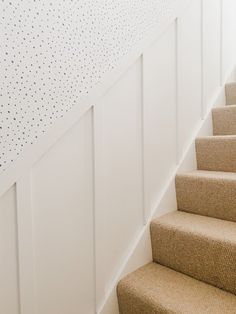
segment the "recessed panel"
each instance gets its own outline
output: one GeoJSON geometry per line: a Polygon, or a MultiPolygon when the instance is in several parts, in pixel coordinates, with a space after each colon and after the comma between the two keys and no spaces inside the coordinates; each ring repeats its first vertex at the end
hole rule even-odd
{"type": "MultiPolygon", "coordinates": [[[[102,289],[107,290],[114,276],[122,265],[124,257],[127,256],[132,241],[136,239],[137,233],[140,229],[142,225],[143,210],[142,203],[142,153],[141,140],[142,136],[141,111],[141,63],[140,60],[129,69],[101,100],[97,107],[95,135],[96,133],[96,152],[95,156],[96,160],[96,172],[97,176],[96,187],[97,243],[98,271],[97,269],[98,280],[102,287],[97,289],[100,296],[102,289]]],[[[98,297],[99,301],[105,296],[98,297]]]]}
{"type": "Polygon", "coordinates": [[[220,87],[220,59],[221,43],[220,39],[221,27],[220,23],[221,19],[221,7],[220,0],[208,0],[203,2],[203,65],[203,91],[204,111],[204,115],[208,108],[212,103],[214,97],[215,97],[219,87],[220,87]]]}
{"type": "Polygon", "coordinates": [[[94,280],[93,265],[94,261],[93,250],[93,193],[92,172],[93,168],[92,161],[92,115],[90,111],[80,119],[78,123],[34,166],[32,173],[32,204],[34,219],[35,270],[36,288],[36,300],[37,314],[63,314],[94,313],[94,280]]]}
{"type": "Polygon", "coordinates": [[[201,0],[193,0],[191,4],[180,17],[178,21],[178,93],[179,97],[178,100],[178,143],[179,159],[181,158],[183,153],[187,147],[200,120],[202,111],[201,82],[201,6],[201,0]]]}
{"type": "Polygon", "coordinates": [[[163,188],[165,183],[172,173],[176,163],[176,49],[175,24],[173,23],[156,42],[144,53],[144,122],[145,160],[147,200],[147,210],[153,210],[163,188]]]}

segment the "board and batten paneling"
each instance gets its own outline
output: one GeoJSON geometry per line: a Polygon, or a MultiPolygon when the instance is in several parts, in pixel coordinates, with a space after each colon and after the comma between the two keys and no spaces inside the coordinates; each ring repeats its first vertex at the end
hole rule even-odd
{"type": "MultiPolygon", "coordinates": [[[[193,0],[186,9],[176,20],[172,20],[168,27],[150,46],[146,47],[143,54],[131,62],[129,67],[114,85],[85,112],[70,129],[49,150],[45,150],[37,161],[25,166],[10,189],[0,197],[0,314],[92,314],[99,311],[112,293],[115,299],[115,286],[120,275],[145,261],[150,260],[150,241],[141,237],[149,233],[145,224],[155,210],[158,215],[176,208],[173,179],[177,168],[178,161],[184,158],[186,149],[194,140],[194,135],[217,94],[223,95],[223,90],[220,86],[232,70],[236,57],[236,42],[235,38],[236,22],[236,2],[232,0],[193,0]],[[170,182],[171,197],[162,199],[163,192],[170,182]],[[131,260],[132,253],[137,260],[131,260]],[[140,239],[139,246],[135,246],[140,239]]],[[[112,314],[117,313],[117,303],[113,298],[113,309],[112,314]]]]}
{"type": "Polygon", "coordinates": [[[96,231],[97,265],[97,294],[98,305],[104,298],[104,293],[106,294],[113,279],[129,250],[130,243],[135,239],[143,224],[143,192],[142,155],[142,102],[141,69],[141,61],[140,58],[108,92],[95,107],[95,126],[94,130],[95,138],[95,191],[96,231]]]}
{"type": "Polygon", "coordinates": [[[93,232],[94,228],[93,221],[93,177],[92,134],[92,112],[90,109],[79,121],[46,155],[33,166],[32,173],[32,200],[35,259],[36,309],[36,314],[63,314],[67,313],[74,314],[82,313],[91,314],[95,312],[94,303],[94,237],[93,232]]]}
{"type": "Polygon", "coordinates": [[[20,314],[19,307],[18,263],[17,223],[16,193],[16,189],[14,184],[0,199],[0,313],[7,314],[20,314]]]}
{"type": "Polygon", "coordinates": [[[149,210],[146,214],[147,218],[150,215],[150,210],[154,210],[163,187],[176,166],[177,142],[176,131],[177,133],[177,122],[176,115],[177,111],[176,92],[176,25],[174,22],[159,39],[144,53],[143,60],[143,81],[144,87],[143,91],[144,109],[144,143],[145,147],[144,162],[146,190],[147,191],[146,200],[146,209],[149,210]]]}

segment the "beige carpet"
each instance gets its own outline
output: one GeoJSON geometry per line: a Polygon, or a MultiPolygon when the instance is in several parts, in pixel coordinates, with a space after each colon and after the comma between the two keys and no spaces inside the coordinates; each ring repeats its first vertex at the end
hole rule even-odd
{"type": "Polygon", "coordinates": [[[213,125],[213,134],[216,135],[236,135],[236,105],[231,105],[233,106],[227,106],[213,109],[212,111],[213,125]]]}
{"type": "Polygon", "coordinates": [[[233,83],[226,84],[225,88],[226,98],[226,105],[235,105],[236,103],[236,82],[231,82],[233,83]]]}
{"type": "Polygon", "coordinates": [[[119,284],[117,288],[120,311],[121,314],[170,314],[174,313],[183,314],[236,314],[236,297],[231,294],[207,284],[155,263],[151,263],[141,268],[135,272],[125,277],[119,284]]]}
{"type": "Polygon", "coordinates": [[[213,136],[196,139],[196,154],[198,170],[176,175],[176,193],[178,210],[155,220],[151,223],[151,234],[153,257],[153,262],[141,268],[122,279],[118,285],[117,290],[120,314],[236,314],[236,83],[231,83],[226,85],[226,107],[213,109],[212,113],[213,123],[213,136]]]}
{"type": "Polygon", "coordinates": [[[219,171],[232,172],[236,172],[236,136],[230,135],[232,136],[226,135],[228,136],[210,136],[196,139],[196,152],[198,169],[201,170],[219,171]]]}
{"type": "Polygon", "coordinates": [[[176,176],[176,191],[178,207],[181,210],[186,212],[218,218],[236,222],[236,173],[226,172],[219,172],[199,170],[184,174],[180,174],[176,176]]]}

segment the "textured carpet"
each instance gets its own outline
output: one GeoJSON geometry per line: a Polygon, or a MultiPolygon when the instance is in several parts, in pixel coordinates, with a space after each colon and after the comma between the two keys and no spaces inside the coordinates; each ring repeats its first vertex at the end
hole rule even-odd
{"type": "Polygon", "coordinates": [[[232,82],[227,84],[226,84],[225,88],[226,98],[226,105],[236,105],[236,82],[232,82]]]}
{"type": "Polygon", "coordinates": [[[210,137],[198,138],[196,141],[196,152],[198,169],[201,170],[219,171],[232,172],[236,172],[236,136],[208,136],[210,137]]]}
{"type": "Polygon", "coordinates": [[[229,106],[220,108],[216,108],[212,110],[213,126],[213,134],[216,135],[236,135],[236,105],[231,105],[233,106],[229,106]]]}
{"type": "Polygon", "coordinates": [[[153,256],[153,260],[156,262],[210,284],[236,294],[236,224],[232,222],[186,213],[177,210],[176,212],[166,215],[152,222],[151,227],[151,233],[153,256]]]}
{"type": "Polygon", "coordinates": [[[226,172],[219,172],[198,170],[188,173],[176,175],[176,190],[178,209],[184,211],[191,213],[223,219],[236,222],[236,173],[226,172]]]}
{"type": "Polygon", "coordinates": [[[226,107],[213,109],[212,113],[213,123],[213,136],[204,137],[196,139],[196,146],[197,170],[187,173],[176,175],[176,193],[178,210],[154,220],[150,226],[153,257],[153,262],[141,268],[122,279],[118,285],[117,290],[120,314],[236,314],[236,83],[226,84],[226,107]]]}
{"type": "Polygon", "coordinates": [[[176,313],[181,314],[236,314],[236,297],[231,294],[204,283],[155,263],[151,263],[141,268],[124,278],[119,284],[117,290],[120,310],[120,314],[172,314],[176,313]]]}

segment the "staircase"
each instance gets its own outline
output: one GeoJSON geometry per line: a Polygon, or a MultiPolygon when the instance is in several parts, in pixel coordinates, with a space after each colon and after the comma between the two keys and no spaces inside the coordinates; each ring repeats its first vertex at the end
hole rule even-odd
{"type": "Polygon", "coordinates": [[[213,109],[212,113],[213,121],[213,136],[198,138],[196,144],[197,170],[190,173],[176,175],[176,191],[178,210],[155,220],[151,224],[151,235],[153,258],[153,262],[130,274],[119,282],[117,289],[120,313],[125,314],[183,313],[188,314],[194,313],[203,314],[236,314],[236,308],[236,172],[236,83],[231,83],[226,85],[226,107],[213,109]]]}

